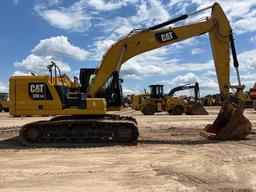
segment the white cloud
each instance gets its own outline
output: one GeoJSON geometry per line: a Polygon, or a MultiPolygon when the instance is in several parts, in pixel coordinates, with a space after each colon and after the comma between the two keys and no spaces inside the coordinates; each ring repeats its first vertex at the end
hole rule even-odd
{"type": "MultiPolygon", "coordinates": [[[[238,55],[238,59],[240,64],[239,66],[240,72],[241,82],[246,85],[246,90],[247,90],[252,87],[256,81],[256,57],[255,59],[256,52],[256,48],[254,49],[243,52],[238,55]]],[[[235,82],[237,82],[236,77],[236,76],[233,78],[235,82]]]]}
{"type": "Polygon", "coordinates": [[[58,9],[50,9],[44,4],[37,4],[34,9],[39,15],[51,25],[58,28],[70,31],[77,32],[84,32],[88,30],[91,26],[91,21],[93,14],[93,13],[86,9],[86,8],[83,3],[79,2],[76,2],[71,6],[67,8],[61,7],[56,8],[58,9]]]}
{"type": "Polygon", "coordinates": [[[216,72],[214,71],[206,71],[208,72],[204,73],[204,76],[209,78],[216,77],[216,72]]]}
{"type": "Polygon", "coordinates": [[[53,57],[49,56],[44,56],[46,57],[39,56],[32,54],[30,54],[30,55],[20,62],[16,62],[15,61],[14,66],[18,68],[19,67],[23,68],[31,72],[39,74],[48,74],[47,66],[50,64],[50,61],[55,61],[56,63],[63,73],[66,73],[71,71],[71,69],[68,64],[64,63],[59,60],[55,60],[53,57]]]}
{"type": "Polygon", "coordinates": [[[240,64],[239,68],[244,72],[248,72],[249,71],[255,74],[256,70],[256,56],[255,58],[256,52],[256,48],[251,50],[250,50],[242,52],[243,53],[238,54],[238,59],[240,64]]]}
{"type": "Polygon", "coordinates": [[[132,77],[135,79],[139,79],[143,77],[150,76],[150,75],[165,74],[166,72],[164,68],[165,65],[166,67],[165,58],[165,53],[167,49],[168,48],[161,48],[156,50],[145,53],[142,54],[131,59],[124,64],[121,68],[121,74],[125,77],[132,77]]]}
{"type": "Polygon", "coordinates": [[[112,11],[116,9],[119,9],[123,7],[128,5],[129,4],[133,4],[138,2],[138,0],[129,0],[115,1],[111,0],[109,1],[103,0],[85,0],[81,2],[87,3],[91,6],[97,10],[104,11],[112,11]]]}
{"type": "Polygon", "coordinates": [[[255,74],[248,72],[249,73],[245,73],[240,76],[241,78],[242,84],[245,84],[246,86],[245,90],[250,90],[248,89],[253,88],[256,82],[255,74]]]}
{"type": "MultiPolygon", "coordinates": [[[[81,0],[74,3],[68,7],[61,6],[59,0],[51,0],[47,2],[38,1],[35,7],[35,10],[39,15],[53,26],[69,31],[84,32],[92,27],[92,23],[97,26],[97,21],[104,21],[104,23],[110,23],[119,19],[118,17],[109,19],[109,17],[100,14],[104,12],[117,10],[127,6],[136,9],[136,14],[120,18],[129,22],[125,22],[124,28],[137,27],[148,27],[157,23],[162,22],[174,17],[188,12],[189,8],[195,7],[197,10],[212,5],[215,1],[219,2],[225,11],[232,24],[236,32],[240,33],[256,31],[256,25],[250,25],[256,22],[256,12],[255,8],[256,0],[241,1],[237,0],[228,0],[224,1],[220,0],[173,0],[168,3],[164,1],[154,0],[125,0],[121,1],[111,0],[81,0]]],[[[210,10],[196,16],[192,20],[198,19],[204,16],[210,16],[210,10]]],[[[103,23],[104,29],[111,30],[109,25],[104,25],[103,23]]],[[[124,25],[119,25],[118,29],[124,25]]],[[[115,24],[111,25],[115,27],[115,24]]],[[[122,34],[123,30],[121,30],[122,34]]]]}
{"type": "Polygon", "coordinates": [[[92,25],[92,21],[99,20],[103,20],[99,15],[99,11],[112,11],[121,8],[130,4],[136,4],[139,0],[132,0],[114,1],[96,0],[98,1],[92,0],[81,0],[76,2],[69,7],[57,6],[60,2],[58,0],[54,0],[48,3],[44,2],[37,3],[33,9],[45,20],[51,25],[58,28],[74,32],[86,32],[92,25]],[[54,4],[56,8],[51,8],[54,4]]]}
{"type": "Polygon", "coordinates": [[[255,8],[256,0],[249,0],[245,1],[235,0],[224,0],[226,1],[220,0],[192,0],[192,4],[193,3],[197,5],[197,9],[199,9],[207,7],[215,2],[219,2],[226,14],[230,20],[233,27],[234,31],[239,33],[250,32],[256,31],[256,26],[251,24],[256,22],[256,12],[255,8]]]}
{"type": "Polygon", "coordinates": [[[250,38],[250,42],[256,45],[256,36],[250,38]]]}
{"type": "Polygon", "coordinates": [[[174,45],[175,49],[180,50],[186,47],[197,47],[199,44],[200,43],[198,39],[200,38],[198,38],[192,37],[194,38],[187,39],[183,41],[178,42],[172,45],[173,47],[174,45]]]}
{"type": "Polygon", "coordinates": [[[94,47],[90,50],[89,59],[98,60],[100,60],[105,52],[109,49],[111,45],[115,43],[115,41],[114,40],[104,39],[106,40],[101,40],[95,41],[94,45],[91,47],[94,47]]]}
{"type": "Polygon", "coordinates": [[[11,75],[14,76],[32,76],[32,74],[31,73],[27,73],[20,71],[16,71],[11,75]]]}
{"type": "Polygon", "coordinates": [[[217,81],[214,79],[209,78],[207,77],[203,76],[199,79],[200,87],[201,89],[205,91],[203,92],[206,92],[217,93],[219,89],[217,81]]]}
{"type": "Polygon", "coordinates": [[[198,55],[203,53],[205,51],[203,49],[199,48],[193,48],[191,52],[192,55],[198,55]]]}
{"type": "Polygon", "coordinates": [[[135,89],[129,89],[125,87],[123,87],[123,94],[126,95],[139,94],[139,91],[135,89]]]}
{"type": "Polygon", "coordinates": [[[193,83],[198,82],[198,77],[193,73],[188,73],[184,75],[180,75],[171,80],[164,80],[161,82],[172,86],[173,87],[180,86],[178,85],[191,84],[195,84],[193,83]]]}
{"type": "Polygon", "coordinates": [[[0,81],[0,92],[7,93],[8,93],[9,89],[8,85],[7,85],[4,83],[0,81]]]}
{"type": "Polygon", "coordinates": [[[216,81],[216,75],[215,78],[209,78],[208,75],[202,74],[204,75],[199,75],[199,76],[193,73],[188,73],[184,75],[179,75],[173,79],[171,80],[163,80],[162,83],[169,85],[173,88],[174,87],[185,84],[193,84],[198,81],[201,92],[203,95],[210,94],[218,93],[218,85],[216,81]]]}
{"type": "MultiPolygon", "coordinates": [[[[160,2],[162,1],[154,0],[150,0],[146,1],[139,1],[136,3],[132,1],[134,7],[136,11],[136,14],[125,17],[122,17],[118,16],[111,19],[101,18],[99,23],[96,23],[96,26],[101,28],[103,32],[110,34],[107,39],[117,39],[127,34],[133,29],[135,29],[146,28],[164,21],[169,20],[170,16],[167,10],[164,5],[160,2]]],[[[102,38],[106,39],[105,37],[102,38]]]]}
{"type": "MultiPolygon", "coordinates": [[[[202,73],[202,75],[196,75],[193,73],[188,73],[185,75],[180,75],[175,78],[172,80],[166,80],[161,82],[164,83],[168,85],[175,86],[178,84],[194,83],[192,82],[198,81],[203,94],[209,94],[218,93],[219,91],[217,80],[216,72],[212,70],[202,73]]],[[[253,87],[256,81],[255,77],[256,67],[255,62],[256,64],[256,59],[255,57],[256,53],[256,49],[252,49],[254,50],[245,51],[237,55],[240,63],[240,75],[242,83],[246,85],[246,90],[247,90],[252,87],[253,87]]],[[[199,71],[202,66],[198,66],[191,63],[187,69],[183,67],[184,71],[191,71],[190,67],[191,69],[193,66],[197,69],[194,71],[199,71]]],[[[231,84],[237,84],[236,76],[231,74],[230,76],[231,84]]],[[[205,65],[207,66],[212,65],[212,69],[214,69],[213,61],[209,61],[206,63],[201,65],[205,65]]],[[[230,65],[232,65],[232,62],[230,62],[230,65]]],[[[181,66],[183,65],[185,64],[181,64],[181,66]]],[[[234,71],[233,67],[232,68],[234,71]]]]}
{"type": "Polygon", "coordinates": [[[172,80],[176,83],[174,84],[188,84],[188,83],[192,84],[198,81],[198,77],[193,73],[187,73],[186,75],[182,76],[178,76],[174,79],[172,80]]]}
{"type": "Polygon", "coordinates": [[[67,38],[68,37],[62,36],[56,36],[58,37],[53,37],[46,39],[40,40],[40,42],[32,51],[35,55],[42,56],[50,55],[59,57],[64,56],[69,57],[76,60],[85,60],[88,55],[88,52],[85,50],[71,44],[70,43],[67,38]]]}
{"type": "Polygon", "coordinates": [[[32,49],[32,53],[20,62],[15,62],[14,65],[16,67],[24,68],[24,69],[34,73],[40,74],[44,74],[48,73],[47,68],[46,68],[50,63],[50,61],[55,61],[57,65],[61,68],[62,73],[67,73],[71,71],[71,70],[70,66],[66,63],[62,61],[65,57],[68,57],[75,60],[84,60],[88,57],[88,52],[82,49],[71,44],[65,36],[58,36],[56,37],[52,37],[48,39],[41,40],[38,45],[37,45],[32,49]]]}
{"type": "Polygon", "coordinates": [[[133,58],[126,62],[121,68],[121,73],[123,77],[127,77],[135,79],[141,79],[145,77],[157,75],[157,76],[162,75],[180,72],[183,71],[199,71],[213,69],[214,67],[213,61],[209,60],[208,62],[198,63],[187,63],[182,60],[178,59],[170,59],[170,54],[172,50],[172,47],[163,47],[153,51],[147,52],[133,58]]]}
{"type": "Polygon", "coordinates": [[[131,21],[134,23],[141,24],[139,25],[143,24],[149,27],[155,23],[163,22],[171,18],[167,10],[161,2],[162,1],[154,0],[149,0],[147,1],[141,1],[141,3],[137,5],[137,15],[131,17],[131,21]]]}
{"type": "Polygon", "coordinates": [[[143,78],[142,77],[135,74],[125,74],[125,73],[121,71],[121,76],[120,74],[121,78],[128,79],[138,80],[142,80],[143,78]]]}
{"type": "Polygon", "coordinates": [[[171,0],[168,5],[168,6],[172,11],[173,9],[172,14],[178,16],[176,15],[180,15],[186,13],[187,13],[187,8],[190,6],[190,2],[186,0],[171,0]]]}

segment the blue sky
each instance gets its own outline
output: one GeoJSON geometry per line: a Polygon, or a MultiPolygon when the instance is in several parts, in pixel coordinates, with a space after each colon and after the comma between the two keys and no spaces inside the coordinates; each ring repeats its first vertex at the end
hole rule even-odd
{"type": "MultiPolygon", "coordinates": [[[[109,46],[121,37],[125,35],[135,28],[145,28],[178,16],[184,13],[191,12],[210,5],[215,1],[207,0],[119,0],[82,0],[78,1],[64,0],[5,0],[0,2],[0,23],[1,27],[0,36],[0,92],[8,92],[8,80],[11,75],[26,75],[32,72],[39,74],[48,74],[46,67],[52,59],[60,66],[63,72],[68,73],[71,77],[79,74],[79,69],[83,67],[95,67],[99,64],[101,57],[109,46]]],[[[218,86],[213,64],[208,35],[203,36],[167,46],[138,56],[130,60],[121,67],[121,74],[124,79],[123,89],[126,94],[140,92],[150,84],[155,83],[164,84],[166,92],[176,85],[199,81],[201,89],[201,95],[218,92],[218,86]]],[[[256,65],[256,0],[239,1],[234,0],[219,1],[225,11],[233,27],[238,56],[242,81],[248,88],[252,87],[255,81],[256,65]]],[[[200,18],[210,15],[210,11],[206,12],[188,20],[191,22],[200,18]]],[[[232,68],[231,82],[237,82],[232,68]]]]}

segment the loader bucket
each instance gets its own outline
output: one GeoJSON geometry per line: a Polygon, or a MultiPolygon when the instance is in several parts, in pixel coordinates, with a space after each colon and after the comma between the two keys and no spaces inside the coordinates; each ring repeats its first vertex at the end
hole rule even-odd
{"type": "Polygon", "coordinates": [[[186,114],[191,115],[207,115],[209,114],[201,103],[197,102],[193,102],[189,103],[189,104],[186,114]]]}
{"type": "Polygon", "coordinates": [[[251,123],[243,114],[244,110],[236,105],[231,103],[232,102],[224,102],[220,111],[216,119],[213,123],[206,126],[200,133],[203,136],[209,139],[220,139],[225,140],[230,139],[235,140],[244,139],[248,136],[252,129],[252,127],[251,123]]]}

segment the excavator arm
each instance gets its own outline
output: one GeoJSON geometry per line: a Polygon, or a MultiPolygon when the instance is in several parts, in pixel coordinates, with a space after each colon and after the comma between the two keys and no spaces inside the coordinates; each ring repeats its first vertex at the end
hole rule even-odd
{"type": "Polygon", "coordinates": [[[179,91],[190,89],[194,89],[194,92],[195,100],[198,101],[200,93],[199,95],[199,86],[198,82],[195,82],[195,85],[188,85],[190,84],[178,86],[170,90],[170,93],[169,91],[168,96],[174,96],[174,92],[175,94],[178,90],[179,91]]]}
{"type": "Polygon", "coordinates": [[[215,68],[221,97],[225,99],[225,102],[217,118],[213,124],[207,126],[201,133],[208,138],[225,139],[239,139],[244,138],[251,132],[251,124],[249,120],[243,116],[243,109],[237,105],[236,99],[231,99],[229,92],[230,87],[241,91],[245,87],[241,84],[238,69],[238,62],[230,24],[224,12],[218,3],[214,3],[212,6],[195,12],[190,14],[183,15],[147,29],[139,30],[134,30],[111,46],[104,55],[99,66],[94,75],[94,77],[88,87],[87,94],[90,97],[96,97],[96,95],[108,80],[112,77],[116,82],[118,79],[118,75],[122,64],[131,58],[137,55],[168,45],[208,33],[209,35],[215,68]],[[192,15],[210,8],[212,9],[212,14],[203,21],[193,23],[188,25],[163,28],[164,27],[171,24],[185,19],[192,15]],[[231,47],[231,49],[235,68],[237,72],[238,85],[230,85],[230,59],[229,52],[231,47]]]}
{"type": "Polygon", "coordinates": [[[188,25],[166,28],[168,29],[163,29],[163,27],[177,21],[185,19],[192,14],[184,15],[180,17],[146,29],[137,31],[135,30],[115,43],[107,50],[102,59],[99,68],[95,71],[95,76],[88,88],[87,93],[90,97],[95,97],[96,94],[108,80],[112,76],[113,72],[119,72],[122,64],[131,58],[137,55],[171,44],[195,37],[209,32],[213,55],[220,91],[224,95],[228,94],[229,90],[229,55],[230,43],[231,27],[225,14],[219,4],[215,3],[212,7],[212,16],[203,21],[194,23],[188,25]]]}

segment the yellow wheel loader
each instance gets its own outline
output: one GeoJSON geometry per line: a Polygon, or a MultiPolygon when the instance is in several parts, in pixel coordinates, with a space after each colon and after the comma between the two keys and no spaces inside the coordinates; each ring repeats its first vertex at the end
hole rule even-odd
{"type": "Polygon", "coordinates": [[[133,102],[132,108],[136,110],[140,110],[144,115],[153,115],[157,112],[167,111],[169,114],[174,115],[181,115],[184,113],[191,115],[207,115],[208,113],[198,101],[199,93],[199,85],[196,81],[195,85],[182,85],[174,88],[166,95],[164,95],[163,85],[150,85],[150,93],[148,94],[144,94],[134,95],[132,98],[132,104],[133,102]],[[175,98],[174,93],[178,91],[186,90],[189,89],[194,89],[195,95],[195,100],[193,101],[188,101],[185,99],[181,97],[176,97],[175,98]]]}
{"type": "Polygon", "coordinates": [[[121,65],[131,58],[142,53],[178,42],[207,33],[209,33],[215,69],[221,96],[225,101],[217,118],[213,124],[206,127],[201,133],[208,138],[221,139],[243,139],[251,132],[251,124],[249,120],[243,116],[243,110],[235,98],[231,97],[230,92],[230,88],[235,89],[239,89],[243,88],[240,81],[238,70],[238,62],[235,49],[231,26],[224,12],[217,2],[212,5],[204,9],[178,17],[145,29],[137,29],[133,30],[127,35],[115,42],[106,52],[102,58],[100,65],[97,69],[81,69],[80,74],[80,85],[75,92],[63,83],[60,70],[55,66],[55,69],[60,73],[54,73],[54,77],[50,76],[19,76],[11,77],[9,82],[10,90],[10,114],[13,116],[36,115],[59,115],[48,121],[39,121],[30,123],[23,126],[20,131],[19,138],[23,144],[31,146],[60,146],[72,144],[97,143],[107,143],[136,142],[139,136],[138,127],[135,119],[131,117],[127,117],[105,114],[111,110],[120,110],[121,103],[121,88],[119,74],[121,65]],[[209,9],[213,10],[211,15],[203,20],[179,26],[177,22],[209,9]],[[231,50],[238,79],[238,85],[230,85],[230,59],[229,52],[231,50]],[[177,23],[172,27],[165,27],[173,23],[177,23]],[[56,82],[56,78],[61,80],[56,82]]]}

